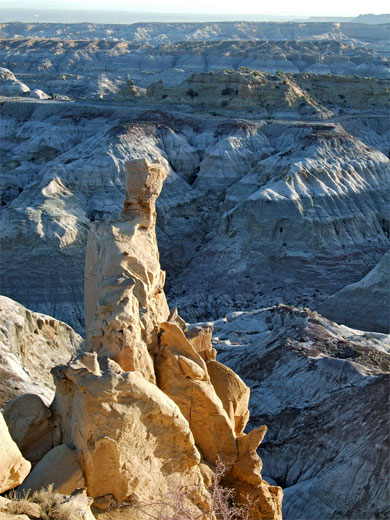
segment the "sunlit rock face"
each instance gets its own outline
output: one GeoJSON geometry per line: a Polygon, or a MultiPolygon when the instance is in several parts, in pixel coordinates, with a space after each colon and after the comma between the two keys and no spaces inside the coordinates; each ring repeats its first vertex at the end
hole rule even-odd
{"type": "Polygon", "coordinates": [[[159,324],[168,319],[169,311],[164,292],[165,274],[160,268],[159,256],[155,231],[156,219],[155,201],[160,193],[166,176],[166,170],[158,163],[151,163],[143,159],[125,163],[126,175],[126,196],[120,220],[94,225],[90,228],[85,267],[85,312],[87,340],[91,350],[115,360],[125,370],[139,370],[148,381],[155,382],[153,359],[158,343],[159,324]]]}
{"type": "Polygon", "coordinates": [[[23,457],[17,445],[12,439],[10,435],[5,421],[2,415],[0,413],[0,436],[2,448],[0,458],[0,489],[2,493],[8,491],[21,483],[27,476],[31,468],[31,463],[23,457]]]}
{"type": "Polygon", "coordinates": [[[126,193],[121,218],[92,226],[89,235],[86,259],[85,296],[88,352],[72,359],[68,364],[54,367],[52,371],[56,385],[55,398],[51,406],[52,420],[57,427],[54,445],[38,463],[26,483],[34,490],[43,487],[53,467],[66,467],[66,471],[53,475],[55,488],[70,494],[81,485],[94,500],[95,506],[102,511],[135,507],[139,500],[157,500],[172,489],[174,477],[191,491],[184,497],[198,511],[207,511],[212,503],[212,482],[220,460],[225,466],[222,482],[233,490],[238,503],[244,504],[247,496],[250,517],[257,520],[281,520],[282,489],[268,483],[261,478],[262,463],[255,451],[267,432],[264,425],[248,433],[243,432],[249,417],[248,408],[249,390],[235,373],[215,360],[215,352],[211,345],[211,329],[199,327],[189,329],[176,310],[170,314],[163,290],[164,275],[160,268],[155,232],[156,216],[155,203],[167,173],[161,164],[141,159],[125,163],[126,177],[126,193]]]}

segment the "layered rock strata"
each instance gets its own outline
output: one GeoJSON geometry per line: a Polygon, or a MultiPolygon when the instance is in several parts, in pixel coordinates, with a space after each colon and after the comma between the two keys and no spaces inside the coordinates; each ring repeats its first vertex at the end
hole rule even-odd
{"type": "Polygon", "coordinates": [[[255,111],[265,114],[270,113],[275,113],[282,117],[291,113],[314,116],[320,119],[326,119],[332,116],[331,112],[314,99],[295,82],[292,76],[267,74],[257,71],[227,71],[215,73],[211,71],[203,74],[194,74],[178,86],[174,87],[165,87],[162,80],[149,86],[146,91],[147,96],[162,103],[188,104],[200,107],[220,107],[228,110],[255,111]]]}

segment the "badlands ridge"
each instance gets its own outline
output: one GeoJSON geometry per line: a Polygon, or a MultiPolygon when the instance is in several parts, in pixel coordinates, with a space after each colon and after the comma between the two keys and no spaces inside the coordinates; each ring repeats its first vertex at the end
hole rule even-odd
{"type": "Polygon", "coordinates": [[[45,518],[47,501],[68,520],[79,510],[85,520],[138,520],[160,497],[171,500],[176,490],[194,515],[210,509],[210,488],[227,497],[213,481],[220,472],[219,457],[226,465],[221,484],[239,498],[249,493],[250,519],[279,519],[296,520],[387,519],[390,514],[387,493],[388,463],[389,315],[390,161],[388,24],[340,23],[226,23],[102,25],[96,24],[0,24],[1,205],[0,397],[3,410],[2,437],[9,449],[0,470],[3,491],[21,484],[19,491],[55,486],[32,502],[0,497],[0,519],[45,518]]]}

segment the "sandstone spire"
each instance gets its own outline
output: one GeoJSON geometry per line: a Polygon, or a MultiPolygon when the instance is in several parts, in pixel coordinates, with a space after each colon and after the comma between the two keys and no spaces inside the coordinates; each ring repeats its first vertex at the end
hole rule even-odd
{"type": "Polygon", "coordinates": [[[158,323],[167,319],[169,312],[164,292],[165,273],[160,269],[159,258],[155,229],[156,216],[155,203],[167,173],[160,164],[141,159],[125,163],[126,179],[126,194],[121,218],[115,221],[94,223],[90,229],[87,246],[85,276],[85,314],[87,338],[91,350],[111,357],[125,370],[138,370],[149,380],[154,382],[153,355],[157,346],[158,323]]]}

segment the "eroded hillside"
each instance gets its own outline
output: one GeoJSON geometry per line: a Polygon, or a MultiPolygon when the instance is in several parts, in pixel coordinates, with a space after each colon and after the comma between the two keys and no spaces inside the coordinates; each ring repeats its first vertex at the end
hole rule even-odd
{"type": "Polygon", "coordinates": [[[385,117],[343,116],[338,124],[251,120],[119,107],[83,106],[57,102],[9,102],[2,104],[3,217],[2,222],[2,292],[33,309],[53,315],[83,331],[83,261],[87,231],[91,222],[116,214],[120,211],[124,160],[145,157],[161,161],[169,172],[159,204],[158,233],[163,266],[167,271],[169,293],[189,320],[216,318],[231,310],[269,305],[281,302],[316,307],[325,297],[362,278],[379,260],[388,246],[388,192],[389,160],[383,152],[388,153],[388,130],[385,117]],[[180,290],[171,289],[179,279],[180,290]]]}
{"type": "MultiPolygon", "coordinates": [[[[50,455],[30,482],[51,483],[53,462],[68,460],[77,486],[86,484],[102,520],[121,517],[122,505],[138,487],[127,461],[136,459],[145,493],[153,490],[144,460],[156,471],[159,492],[166,490],[164,457],[148,457],[149,441],[178,466],[184,462],[167,448],[175,437],[191,465],[186,476],[200,491],[196,508],[206,497],[207,464],[216,464],[217,442],[211,426],[218,415],[228,456],[236,461],[236,449],[249,449],[252,469],[261,465],[255,451],[266,430],[260,429],[236,448],[247,417],[248,388],[219,367],[210,343],[212,325],[218,357],[236,370],[251,389],[251,427],[267,423],[270,429],[261,449],[265,477],[285,489],[283,512],[285,519],[383,519],[389,516],[386,500],[388,440],[385,404],[388,400],[389,348],[389,209],[390,205],[388,24],[373,26],[357,23],[238,23],[101,25],[97,24],[2,24],[0,45],[1,189],[1,292],[28,307],[31,311],[6,298],[2,300],[2,372],[13,381],[0,387],[4,401],[24,391],[38,393],[48,402],[54,386],[31,359],[33,345],[40,351],[35,360],[51,367],[57,354],[63,364],[82,342],[62,320],[84,335],[92,352],[56,369],[57,397],[51,408],[23,395],[11,408],[16,431],[21,409],[31,408],[45,427],[56,422],[61,439],[46,431],[44,448],[50,455]],[[160,269],[154,226],[155,214],[131,196],[140,186],[128,186],[128,204],[122,212],[126,160],[152,161],[154,170],[167,172],[157,209],[157,239],[163,273],[160,269]],[[164,429],[139,414],[140,431],[126,429],[135,413],[147,405],[152,417],[160,415],[164,429]],[[101,478],[94,470],[100,456],[113,468],[114,479],[101,478]],[[207,421],[187,410],[207,401],[207,421]],[[186,324],[175,311],[169,316],[163,288],[169,302],[187,322],[208,321],[195,327],[186,324]],[[228,403],[225,390],[234,378],[237,395],[228,403]],[[86,410],[80,425],[67,410],[86,410]],[[89,427],[95,414],[104,418],[92,434],[89,427]],[[195,403],[189,398],[195,388],[202,388],[195,403]],[[165,442],[166,425],[175,433],[165,442]],[[126,405],[118,416],[115,402],[126,405]],[[137,441],[142,450],[130,455],[137,441]],[[94,399],[102,390],[107,400],[94,399]],[[134,220],[134,207],[142,213],[134,220]],[[87,264],[84,268],[88,233],[87,264]],[[82,462],[74,447],[83,453],[82,462]]],[[[249,484],[260,487],[264,506],[280,517],[279,488],[260,482],[259,471],[250,472],[249,484]]],[[[245,473],[238,462],[228,485],[242,489],[245,473]]],[[[83,495],[80,499],[88,515],[91,499],[83,495]]]]}

